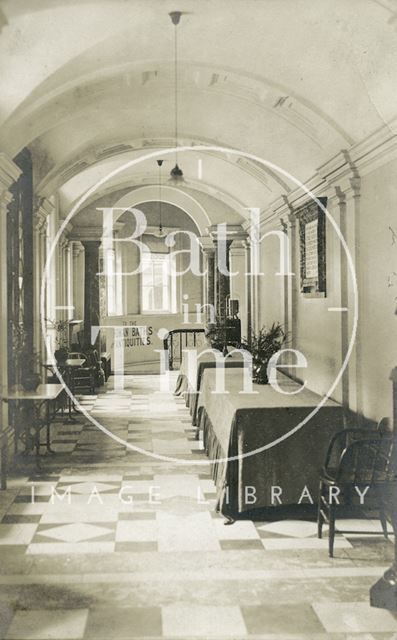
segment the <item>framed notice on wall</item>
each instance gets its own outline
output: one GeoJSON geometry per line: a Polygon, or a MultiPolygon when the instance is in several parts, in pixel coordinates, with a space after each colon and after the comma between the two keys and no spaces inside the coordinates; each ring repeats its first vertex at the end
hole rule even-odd
{"type": "MultiPolygon", "coordinates": [[[[316,202],[313,201],[297,210],[296,215],[299,221],[300,257],[301,293],[307,297],[326,297],[326,217],[324,211],[316,202]]],[[[325,208],[327,204],[327,198],[320,198],[318,199],[325,208]]]]}

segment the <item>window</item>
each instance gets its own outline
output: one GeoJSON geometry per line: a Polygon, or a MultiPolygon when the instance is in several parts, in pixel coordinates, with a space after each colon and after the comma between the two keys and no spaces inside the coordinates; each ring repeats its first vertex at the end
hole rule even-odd
{"type": "Polygon", "coordinates": [[[171,258],[170,254],[145,252],[142,257],[142,272],[141,276],[142,286],[142,313],[176,313],[175,275],[171,269],[171,258]]]}

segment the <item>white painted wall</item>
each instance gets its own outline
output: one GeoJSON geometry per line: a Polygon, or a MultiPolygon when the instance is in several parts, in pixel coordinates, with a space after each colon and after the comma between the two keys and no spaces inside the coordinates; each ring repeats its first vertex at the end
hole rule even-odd
{"type": "MultiPolygon", "coordinates": [[[[353,262],[357,259],[356,268],[358,276],[359,310],[358,338],[348,368],[349,402],[350,409],[357,410],[367,418],[377,421],[384,416],[392,416],[392,388],[389,376],[392,368],[397,365],[397,240],[392,231],[397,232],[397,159],[364,176],[361,181],[360,213],[355,221],[357,203],[346,182],[345,189],[347,196],[346,219],[347,223],[346,238],[353,262]]],[[[328,390],[340,370],[342,359],[341,314],[328,309],[341,306],[341,243],[331,223],[327,220],[326,233],[327,277],[327,296],[323,298],[305,298],[300,292],[299,237],[299,224],[295,225],[295,240],[297,246],[295,270],[298,280],[298,296],[295,310],[296,326],[296,347],[307,357],[308,367],[306,371],[298,371],[298,376],[306,379],[308,387],[322,394],[328,390]]],[[[281,280],[272,275],[277,267],[278,251],[277,241],[266,240],[266,249],[262,249],[262,266],[266,275],[260,278],[260,324],[268,326],[273,321],[285,321],[281,280]]],[[[334,187],[319,194],[329,196],[327,210],[339,226],[340,210],[334,187]]],[[[348,273],[349,309],[349,329],[353,327],[353,277],[348,273]]],[[[340,381],[331,396],[338,401],[342,401],[342,385],[340,381]]]]}
{"type": "Polygon", "coordinates": [[[397,237],[394,244],[390,227],[397,233],[397,159],[363,178],[361,188],[361,244],[360,248],[361,262],[361,299],[360,310],[361,316],[363,395],[363,410],[365,415],[377,419],[385,415],[391,415],[392,408],[391,397],[391,383],[388,379],[392,368],[397,366],[397,317],[395,313],[397,306],[397,274],[397,252],[397,237]],[[392,286],[388,286],[390,276],[392,286]]]}

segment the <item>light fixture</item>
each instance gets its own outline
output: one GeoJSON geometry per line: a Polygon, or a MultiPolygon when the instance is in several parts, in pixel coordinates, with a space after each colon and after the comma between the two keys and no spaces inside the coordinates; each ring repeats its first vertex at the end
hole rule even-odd
{"type": "Polygon", "coordinates": [[[179,24],[182,13],[179,11],[175,11],[168,13],[174,26],[174,101],[175,145],[176,150],[175,155],[176,163],[170,173],[170,180],[173,182],[179,182],[183,181],[183,172],[178,163],[178,65],[177,28],[179,24]]]}
{"type": "Polygon", "coordinates": [[[159,225],[158,232],[156,235],[160,238],[164,237],[166,234],[163,228],[162,223],[162,194],[161,189],[162,185],[161,176],[161,168],[163,163],[163,159],[160,159],[156,161],[159,169],[159,225]]]}

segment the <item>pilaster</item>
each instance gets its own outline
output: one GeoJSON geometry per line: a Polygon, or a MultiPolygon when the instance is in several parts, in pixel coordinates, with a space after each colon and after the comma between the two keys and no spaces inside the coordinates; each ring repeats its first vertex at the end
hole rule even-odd
{"type": "Polygon", "coordinates": [[[12,199],[9,189],[15,181],[19,178],[21,171],[14,162],[7,158],[6,154],[0,153],[0,404],[0,446],[1,468],[1,489],[6,488],[6,469],[8,446],[8,442],[10,438],[7,405],[1,400],[8,391],[8,318],[7,295],[7,217],[8,205],[12,199]]]}

